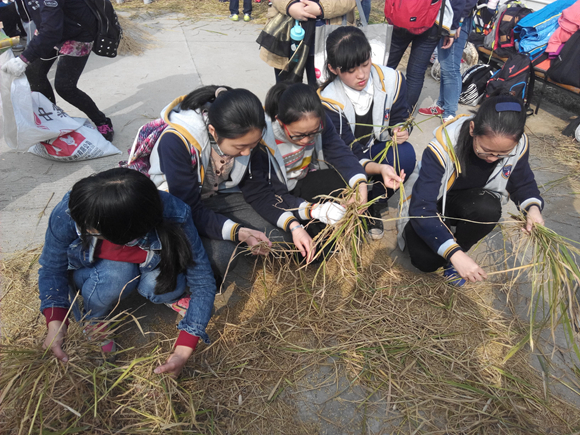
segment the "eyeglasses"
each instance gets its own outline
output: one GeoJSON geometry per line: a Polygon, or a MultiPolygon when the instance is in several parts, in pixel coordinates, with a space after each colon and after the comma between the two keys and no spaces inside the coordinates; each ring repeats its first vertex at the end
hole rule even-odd
{"type": "Polygon", "coordinates": [[[300,141],[307,138],[312,138],[322,133],[323,129],[323,127],[322,122],[321,122],[317,131],[311,133],[305,134],[295,135],[291,135],[285,124],[282,123],[284,129],[288,137],[293,141],[300,141]]]}
{"type": "Polygon", "coordinates": [[[487,152],[482,152],[477,149],[479,148],[477,144],[475,144],[475,139],[474,141],[474,151],[477,155],[478,156],[482,158],[487,158],[492,157],[500,159],[513,157],[517,154],[514,153],[508,154],[502,154],[487,152]]]}

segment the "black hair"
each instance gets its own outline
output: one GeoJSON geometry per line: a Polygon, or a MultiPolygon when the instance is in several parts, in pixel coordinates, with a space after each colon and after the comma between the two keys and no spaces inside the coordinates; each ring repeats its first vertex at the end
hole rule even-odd
{"type": "Polygon", "coordinates": [[[325,87],[337,77],[328,67],[328,65],[343,72],[347,71],[365,63],[371,58],[372,50],[369,42],[362,30],[356,27],[350,26],[344,26],[338,28],[329,34],[326,43],[326,50],[327,56],[325,68],[329,78],[324,84],[323,88],[325,87]]]}
{"type": "Polygon", "coordinates": [[[514,142],[519,142],[524,132],[526,117],[526,110],[521,100],[514,96],[510,95],[500,95],[485,99],[471,120],[474,123],[473,136],[470,133],[470,121],[464,122],[460,129],[456,150],[457,156],[463,168],[466,167],[468,156],[473,145],[473,137],[477,136],[497,136],[508,137],[514,140],[514,142]],[[496,111],[496,105],[500,103],[515,103],[520,107],[521,111],[496,111]]]}
{"type": "Polygon", "coordinates": [[[87,230],[97,231],[105,239],[115,244],[123,245],[133,240],[146,236],[150,231],[156,230],[163,248],[160,253],[161,257],[159,265],[160,272],[156,280],[155,294],[162,294],[175,290],[177,283],[177,276],[193,264],[192,252],[183,229],[176,223],[163,219],[163,204],[156,186],[148,177],[137,171],[125,168],[115,168],[88,177],[76,182],[71,191],[68,204],[70,215],[79,228],[83,245],[88,248],[91,238],[87,230]]]}
{"type": "Polygon", "coordinates": [[[232,139],[239,138],[254,129],[264,130],[266,126],[264,110],[258,97],[246,89],[235,89],[225,86],[210,85],[199,88],[193,91],[185,97],[181,104],[182,110],[207,110],[209,124],[214,127],[219,144],[223,138],[232,139]],[[226,89],[219,92],[216,98],[216,91],[220,88],[226,89]]]}
{"type": "Polygon", "coordinates": [[[324,127],[325,112],[320,99],[315,90],[311,87],[302,83],[280,82],[272,87],[267,93],[265,105],[265,110],[268,115],[273,121],[276,117],[284,124],[291,124],[302,119],[309,114],[314,113],[315,117],[319,117],[324,127]]]}

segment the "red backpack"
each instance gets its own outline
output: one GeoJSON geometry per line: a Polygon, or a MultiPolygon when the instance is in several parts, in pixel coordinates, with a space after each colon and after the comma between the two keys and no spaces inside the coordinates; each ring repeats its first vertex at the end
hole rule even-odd
{"type": "Polygon", "coordinates": [[[403,28],[414,34],[421,34],[433,26],[440,11],[445,0],[386,0],[384,9],[385,17],[389,23],[397,27],[403,28]]]}

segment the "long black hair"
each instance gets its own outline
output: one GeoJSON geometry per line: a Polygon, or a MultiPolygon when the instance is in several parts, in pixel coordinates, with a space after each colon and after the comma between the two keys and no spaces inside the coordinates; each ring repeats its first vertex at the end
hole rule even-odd
{"type": "Polygon", "coordinates": [[[329,78],[324,84],[323,88],[325,87],[337,77],[328,67],[329,65],[336,70],[344,72],[357,67],[365,63],[371,58],[372,50],[369,42],[362,30],[353,26],[344,26],[336,29],[329,35],[326,42],[327,64],[325,67],[329,78]]]}
{"type": "Polygon", "coordinates": [[[500,95],[485,99],[471,120],[474,123],[473,136],[470,133],[470,121],[464,122],[460,129],[456,150],[457,156],[463,168],[466,167],[469,154],[473,146],[473,137],[477,136],[496,136],[509,137],[515,142],[519,142],[524,132],[526,117],[526,112],[521,100],[514,96],[510,95],[500,95]],[[512,108],[521,110],[503,110],[501,103],[508,103],[513,104],[512,108]]]}
{"type": "Polygon", "coordinates": [[[265,105],[265,110],[268,115],[273,121],[276,117],[283,123],[287,125],[300,120],[309,114],[313,114],[320,119],[324,126],[325,112],[321,100],[314,89],[306,84],[300,83],[280,82],[272,87],[267,93],[265,105]]]}
{"type": "Polygon", "coordinates": [[[266,126],[264,110],[258,97],[246,89],[235,89],[225,86],[210,85],[198,88],[186,96],[180,105],[183,110],[207,110],[209,123],[214,127],[217,136],[216,140],[219,144],[223,138],[234,139],[243,136],[254,129],[264,130],[266,126]]]}
{"type": "Polygon", "coordinates": [[[89,247],[91,236],[87,230],[99,232],[103,238],[114,244],[122,245],[143,237],[153,230],[157,231],[162,247],[159,267],[160,272],[156,280],[155,294],[162,294],[175,290],[177,283],[177,276],[193,264],[191,248],[183,229],[176,223],[163,219],[163,204],[158,191],[153,182],[146,176],[137,171],[125,168],[115,168],[90,176],[79,181],[72,188],[69,199],[69,213],[79,228],[84,246],[89,247]]]}

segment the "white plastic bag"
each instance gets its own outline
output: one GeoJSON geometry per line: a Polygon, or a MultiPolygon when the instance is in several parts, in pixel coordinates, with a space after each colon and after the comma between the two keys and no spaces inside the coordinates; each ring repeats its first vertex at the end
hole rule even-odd
{"type": "Polygon", "coordinates": [[[42,94],[38,92],[32,92],[29,83],[24,75],[14,80],[11,87],[11,98],[17,131],[17,149],[26,150],[31,146],[43,141],[52,139],[80,128],[85,123],[83,119],[76,119],[72,118],[61,109],[42,94]]]}
{"type": "MultiPolygon", "coordinates": [[[[17,149],[17,132],[15,119],[10,96],[11,92],[11,86],[14,79],[12,75],[0,72],[0,97],[2,101],[2,130],[6,143],[10,148],[17,149]]],[[[11,48],[0,55],[0,66],[14,58],[11,48]]]]}
{"type": "Polygon", "coordinates": [[[106,140],[90,122],[81,118],[69,118],[78,122],[85,122],[81,127],[73,131],[64,133],[53,139],[43,141],[31,147],[28,151],[38,156],[57,161],[75,161],[93,159],[121,153],[113,144],[106,140]]]}

